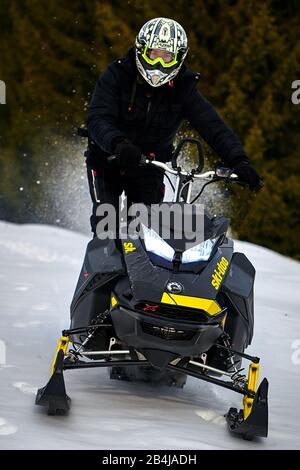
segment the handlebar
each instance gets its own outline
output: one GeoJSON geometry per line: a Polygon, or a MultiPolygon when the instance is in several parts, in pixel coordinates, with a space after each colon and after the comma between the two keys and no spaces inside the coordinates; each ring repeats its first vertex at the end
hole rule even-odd
{"type": "Polygon", "coordinates": [[[231,173],[231,169],[226,169],[227,171],[222,174],[217,170],[215,171],[209,171],[202,173],[197,173],[193,171],[189,172],[183,170],[170,168],[169,166],[162,162],[156,161],[151,160],[146,157],[143,163],[152,165],[162,169],[167,173],[174,175],[188,176],[194,178],[192,179],[197,179],[210,181],[215,178],[222,179],[226,179],[237,180],[238,178],[237,174],[231,173]]]}
{"type": "MultiPolygon", "coordinates": [[[[202,173],[198,173],[199,167],[195,170],[188,172],[179,168],[170,168],[169,166],[162,162],[150,159],[147,155],[142,155],[141,165],[151,165],[161,169],[165,172],[177,176],[186,176],[191,178],[196,179],[207,181],[211,181],[215,179],[237,180],[238,176],[232,172],[232,170],[225,168],[222,169],[222,173],[219,168],[215,171],[209,171],[202,173]]],[[[117,155],[112,155],[107,158],[108,162],[112,162],[117,159],[117,155]]]]}

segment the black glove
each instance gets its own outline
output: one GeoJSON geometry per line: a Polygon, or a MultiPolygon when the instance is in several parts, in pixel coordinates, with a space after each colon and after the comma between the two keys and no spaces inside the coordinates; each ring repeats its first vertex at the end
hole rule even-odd
{"type": "Polygon", "coordinates": [[[118,160],[121,167],[136,168],[139,164],[141,160],[141,150],[136,146],[127,140],[123,140],[120,142],[118,142],[115,148],[115,153],[118,157],[118,160]]]}
{"type": "Polygon", "coordinates": [[[246,157],[237,157],[232,164],[233,171],[238,177],[241,182],[247,184],[250,190],[259,190],[262,186],[262,182],[259,175],[246,157]]]}

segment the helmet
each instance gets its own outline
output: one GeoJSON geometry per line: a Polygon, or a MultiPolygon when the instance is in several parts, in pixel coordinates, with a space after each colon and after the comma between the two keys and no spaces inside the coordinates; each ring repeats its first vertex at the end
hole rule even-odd
{"type": "Polygon", "coordinates": [[[159,87],[172,80],[177,74],[186,56],[188,49],[188,43],[186,34],[182,26],[174,20],[167,18],[160,17],[152,19],[143,25],[136,38],[135,48],[136,52],[136,64],[140,73],[147,83],[154,87],[159,87]]]}

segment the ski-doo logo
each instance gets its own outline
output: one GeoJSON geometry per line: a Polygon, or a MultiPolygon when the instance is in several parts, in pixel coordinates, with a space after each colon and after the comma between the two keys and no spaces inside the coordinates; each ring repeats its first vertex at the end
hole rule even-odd
{"type": "Polygon", "coordinates": [[[225,257],[222,257],[220,262],[218,263],[217,264],[217,269],[214,269],[214,271],[212,275],[212,279],[211,283],[213,287],[217,290],[218,290],[222,281],[224,275],[228,267],[229,263],[225,257]]]}
{"type": "Polygon", "coordinates": [[[129,253],[135,250],[136,250],[136,248],[132,242],[124,242],[123,245],[125,253],[129,253]]]}
{"type": "Polygon", "coordinates": [[[183,291],[183,287],[181,283],[174,281],[172,281],[167,284],[167,290],[172,293],[181,293],[183,291]]]}

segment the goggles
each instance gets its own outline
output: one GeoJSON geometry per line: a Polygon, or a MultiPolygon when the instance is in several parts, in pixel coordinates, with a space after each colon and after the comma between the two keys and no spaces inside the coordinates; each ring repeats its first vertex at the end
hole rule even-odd
{"type": "Polygon", "coordinates": [[[142,56],[147,63],[151,65],[155,65],[159,63],[164,67],[171,67],[177,64],[178,63],[177,56],[177,51],[174,53],[165,50],[159,49],[152,49],[147,47],[149,46],[145,46],[142,56]]]}

